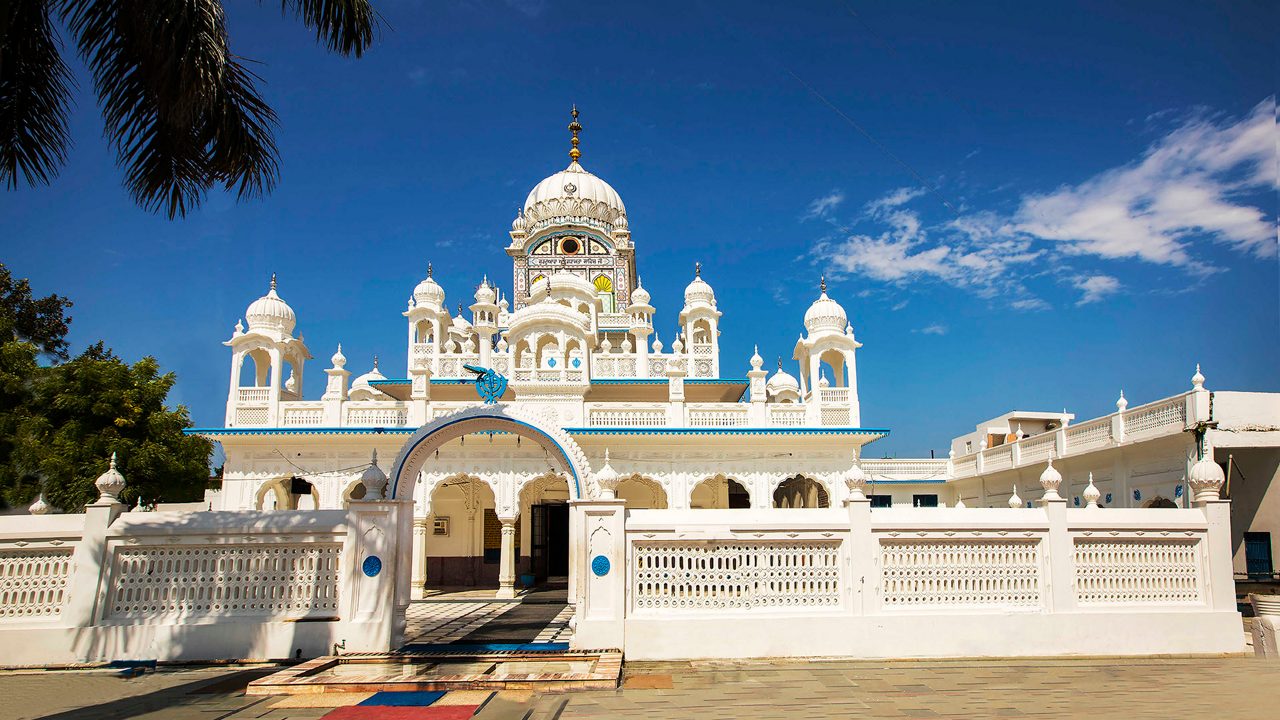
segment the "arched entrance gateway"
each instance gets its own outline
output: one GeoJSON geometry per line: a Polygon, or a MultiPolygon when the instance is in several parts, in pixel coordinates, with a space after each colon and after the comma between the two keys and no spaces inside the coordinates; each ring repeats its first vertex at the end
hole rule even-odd
{"type": "MultiPolygon", "coordinates": [[[[467,409],[439,418],[417,430],[404,444],[391,468],[387,496],[394,500],[413,501],[419,481],[430,469],[438,451],[448,443],[470,435],[503,433],[536,443],[557,472],[544,472],[532,477],[523,477],[500,467],[480,478],[492,492],[493,513],[500,524],[501,541],[498,556],[498,598],[515,597],[517,526],[523,506],[567,485],[567,500],[571,502],[596,496],[589,462],[579,445],[559,427],[538,415],[500,403],[467,409]]],[[[569,584],[569,598],[573,599],[577,570],[575,566],[572,526],[564,529],[565,541],[547,543],[534,535],[530,545],[545,552],[565,553],[565,558],[556,557],[549,567],[567,569],[569,584]]],[[[404,552],[397,560],[396,595],[401,617],[411,598],[413,572],[411,552],[404,552]]],[[[412,513],[404,513],[405,520],[397,530],[402,548],[412,548],[413,532],[412,513]]],[[[547,513],[540,510],[537,518],[529,518],[525,522],[531,526],[536,519],[545,522],[547,513]]],[[[575,522],[573,512],[564,511],[570,526],[575,522]]],[[[432,493],[427,493],[427,503],[431,502],[432,493]]]]}

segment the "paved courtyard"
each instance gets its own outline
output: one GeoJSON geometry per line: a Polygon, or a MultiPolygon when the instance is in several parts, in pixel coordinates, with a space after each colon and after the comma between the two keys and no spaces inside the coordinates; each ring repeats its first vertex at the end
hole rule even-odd
{"type": "MultiPolygon", "coordinates": [[[[434,714],[411,714],[389,706],[381,717],[467,717],[449,711],[483,704],[473,716],[478,720],[529,717],[533,719],[694,717],[703,718],[961,718],[1016,717],[1166,719],[1189,717],[1271,717],[1280,701],[1280,664],[1243,657],[1221,658],[1022,660],[895,662],[777,661],[628,664],[622,689],[539,695],[521,692],[449,694],[436,703],[434,714]]],[[[369,695],[318,699],[244,696],[243,685],[273,668],[171,668],[130,680],[102,671],[0,673],[1,717],[8,719],[109,720],[116,718],[231,720],[258,718],[272,720],[355,717],[333,703],[365,700],[369,695]],[[299,707],[324,703],[330,707],[299,707]]]]}

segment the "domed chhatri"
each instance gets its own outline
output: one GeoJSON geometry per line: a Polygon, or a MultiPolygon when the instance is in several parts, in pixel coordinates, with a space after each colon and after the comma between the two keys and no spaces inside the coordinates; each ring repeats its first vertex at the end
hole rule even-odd
{"type": "Polygon", "coordinates": [[[820,296],[807,310],[804,317],[804,324],[806,329],[811,335],[823,332],[843,333],[848,323],[846,311],[840,304],[827,295],[827,286],[824,276],[820,282],[820,296]]]}
{"type": "Polygon", "coordinates": [[[249,331],[275,331],[285,336],[290,336],[296,325],[296,316],[293,310],[277,293],[277,276],[273,273],[270,281],[269,292],[249,305],[245,312],[249,331]]]}
{"type": "Polygon", "coordinates": [[[701,262],[696,262],[695,267],[695,277],[686,287],[684,293],[684,299],[686,307],[701,304],[715,307],[716,303],[714,290],[701,276],[701,262]]]}
{"type": "Polygon", "coordinates": [[[427,276],[414,288],[413,295],[415,305],[438,310],[443,307],[445,293],[442,287],[434,280],[432,263],[427,264],[427,276]]]}
{"type": "Polygon", "coordinates": [[[1063,479],[1059,471],[1052,465],[1052,454],[1048,461],[1045,469],[1040,476],[1040,483],[1044,491],[1042,499],[1046,501],[1058,501],[1063,500],[1059,494],[1059,488],[1063,479]]]}

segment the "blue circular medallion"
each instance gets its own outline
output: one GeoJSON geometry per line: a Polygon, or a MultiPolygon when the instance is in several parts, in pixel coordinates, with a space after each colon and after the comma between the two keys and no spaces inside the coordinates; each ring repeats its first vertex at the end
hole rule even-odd
{"type": "Polygon", "coordinates": [[[362,570],[365,575],[369,577],[374,577],[378,575],[382,568],[382,562],[379,557],[371,555],[366,558],[362,565],[362,570]]]}
{"type": "Polygon", "coordinates": [[[597,555],[592,559],[591,566],[592,572],[599,577],[604,577],[609,573],[611,566],[609,559],[602,555],[597,555]]]}

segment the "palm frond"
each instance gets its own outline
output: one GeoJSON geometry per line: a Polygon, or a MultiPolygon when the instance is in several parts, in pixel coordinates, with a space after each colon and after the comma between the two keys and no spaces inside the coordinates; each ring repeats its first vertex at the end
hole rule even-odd
{"type": "Polygon", "coordinates": [[[60,43],[50,20],[49,3],[45,0],[7,0],[0,9],[0,182],[12,189],[17,188],[19,175],[30,185],[47,184],[57,173],[65,161],[70,141],[66,126],[71,78],[69,71],[60,54],[60,43]]]}
{"type": "Polygon", "coordinates": [[[172,219],[198,206],[214,183],[237,188],[241,197],[264,193],[273,186],[279,168],[272,132],[276,117],[254,88],[254,76],[233,60],[229,50],[222,5],[219,0],[68,0],[65,18],[92,73],[104,116],[107,137],[115,144],[119,163],[125,168],[127,189],[139,204],[152,211],[164,211],[172,219]]]}
{"type": "Polygon", "coordinates": [[[374,30],[378,22],[378,16],[368,0],[282,0],[282,9],[287,12],[291,9],[307,26],[315,30],[317,40],[334,52],[361,57],[373,41],[374,30]]]}

